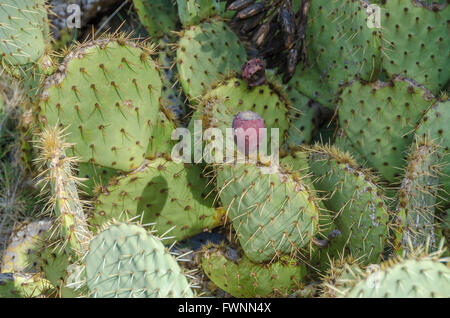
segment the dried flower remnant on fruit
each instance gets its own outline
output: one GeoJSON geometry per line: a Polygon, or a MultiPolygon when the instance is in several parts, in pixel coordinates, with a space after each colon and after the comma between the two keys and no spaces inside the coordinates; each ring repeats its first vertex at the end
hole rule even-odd
{"type": "Polygon", "coordinates": [[[245,63],[242,67],[242,76],[243,78],[247,83],[250,87],[258,86],[264,84],[266,80],[264,62],[260,59],[252,59],[245,63]]]}

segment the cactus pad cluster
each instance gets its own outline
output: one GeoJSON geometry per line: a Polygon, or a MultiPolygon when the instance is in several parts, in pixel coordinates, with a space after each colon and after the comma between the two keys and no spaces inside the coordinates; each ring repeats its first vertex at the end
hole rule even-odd
{"type": "MultiPolygon", "coordinates": [[[[448,3],[411,0],[362,1],[356,0],[171,0],[133,0],[115,8],[110,1],[96,1],[98,10],[113,14],[88,30],[85,20],[80,30],[67,29],[52,14],[52,3],[61,11],[61,1],[5,0],[0,3],[0,75],[6,75],[0,82],[0,169],[6,159],[26,168],[26,182],[41,195],[34,211],[17,218],[1,256],[0,297],[186,298],[219,296],[232,297],[450,297],[449,243],[450,189],[449,124],[450,119],[449,80],[448,3]],[[13,145],[3,146],[4,135],[11,133],[10,113],[16,114],[19,151],[13,145]],[[2,86],[20,87],[20,95],[2,86]]],[[[9,186],[0,173],[0,188],[9,186]]],[[[0,203],[6,200],[0,190],[0,203]]]]}

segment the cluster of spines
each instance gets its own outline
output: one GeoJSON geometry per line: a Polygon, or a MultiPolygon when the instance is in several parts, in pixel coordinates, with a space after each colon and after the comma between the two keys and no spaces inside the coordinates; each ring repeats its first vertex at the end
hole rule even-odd
{"type": "Polygon", "coordinates": [[[170,297],[190,297],[194,295],[189,282],[182,270],[177,263],[177,259],[182,259],[183,255],[175,257],[161,242],[163,238],[155,236],[140,225],[121,223],[113,221],[104,230],[91,241],[89,250],[85,258],[86,281],[91,297],[126,297],[130,298],[141,297],[163,298],[170,297]]]}
{"type": "Polygon", "coordinates": [[[40,139],[40,144],[37,146],[40,150],[40,156],[38,159],[42,172],[38,177],[41,182],[45,183],[43,187],[50,186],[51,199],[48,204],[48,209],[51,215],[54,219],[54,223],[49,239],[57,243],[58,247],[62,250],[68,250],[79,258],[83,254],[91,237],[83,207],[83,202],[79,199],[78,188],[80,182],[78,178],[74,176],[74,171],[73,167],[75,159],[66,156],[66,151],[69,146],[64,140],[64,132],[55,127],[43,130],[40,139]]]}
{"type": "Polygon", "coordinates": [[[408,162],[398,194],[398,202],[396,214],[403,224],[399,230],[402,232],[402,248],[406,251],[414,250],[427,244],[431,247],[436,245],[434,229],[435,217],[436,201],[438,194],[439,178],[441,167],[439,161],[439,146],[430,139],[418,137],[411,147],[410,154],[408,158],[408,162]]]}
{"type": "Polygon", "coordinates": [[[383,297],[412,297],[416,298],[429,297],[450,297],[450,270],[447,264],[449,259],[441,258],[443,251],[441,245],[436,252],[430,253],[428,249],[418,248],[411,250],[408,257],[394,257],[378,265],[377,264],[368,266],[364,269],[356,268],[352,271],[350,276],[346,278],[349,288],[342,291],[341,297],[374,297],[378,298],[383,297]]]}
{"type": "Polygon", "coordinates": [[[48,127],[41,132],[36,147],[40,153],[36,159],[37,165],[42,172],[36,177],[41,186],[42,191],[49,193],[50,198],[42,214],[52,217],[52,225],[39,240],[36,244],[36,251],[29,258],[29,263],[37,265],[54,287],[57,295],[65,297],[73,297],[84,291],[82,290],[76,291],[67,285],[73,268],[79,266],[92,238],[92,234],[88,226],[87,218],[85,214],[86,202],[80,199],[78,188],[81,182],[75,175],[74,166],[77,158],[67,157],[66,152],[70,145],[65,141],[65,133],[57,127],[48,127]]]}

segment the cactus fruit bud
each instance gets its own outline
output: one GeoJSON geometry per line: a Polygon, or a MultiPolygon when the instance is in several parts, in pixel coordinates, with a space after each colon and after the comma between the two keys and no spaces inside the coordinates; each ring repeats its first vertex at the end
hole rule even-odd
{"type": "Polygon", "coordinates": [[[234,141],[236,144],[239,150],[247,156],[251,153],[255,152],[266,138],[265,121],[257,113],[250,111],[244,111],[238,113],[234,119],[232,124],[234,141]],[[245,145],[243,139],[245,137],[245,145]]]}
{"type": "Polygon", "coordinates": [[[241,69],[243,78],[247,83],[250,87],[258,86],[264,84],[266,80],[265,72],[265,68],[264,64],[262,60],[255,58],[257,59],[252,59],[243,64],[241,69]]]}

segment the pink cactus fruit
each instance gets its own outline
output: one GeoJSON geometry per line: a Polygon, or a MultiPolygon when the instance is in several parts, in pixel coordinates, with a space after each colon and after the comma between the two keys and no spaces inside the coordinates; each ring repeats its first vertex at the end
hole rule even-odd
{"type": "Polygon", "coordinates": [[[250,111],[244,111],[238,113],[234,119],[232,124],[234,141],[239,151],[247,156],[252,153],[258,150],[259,146],[265,141],[266,137],[266,129],[260,129],[265,128],[265,124],[264,120],[257,113],[250,111]]]}

